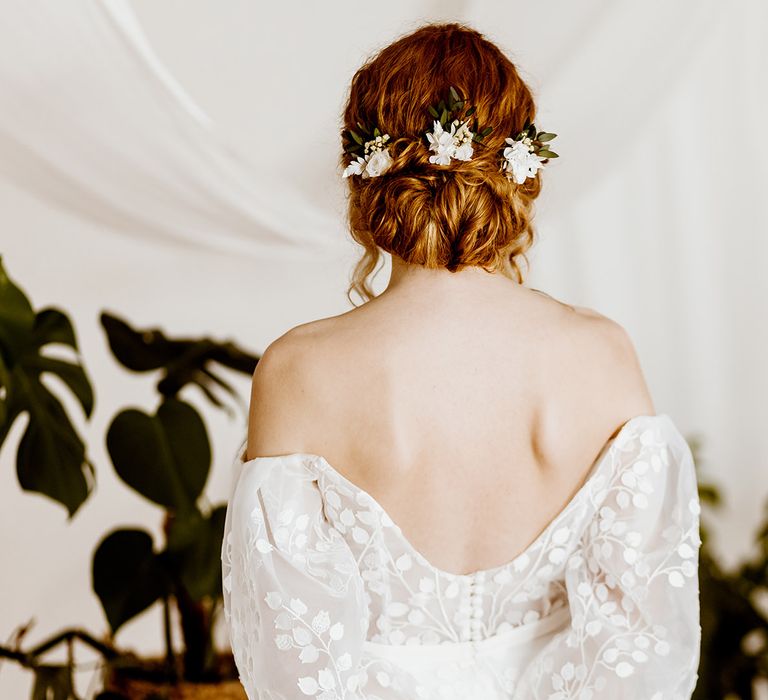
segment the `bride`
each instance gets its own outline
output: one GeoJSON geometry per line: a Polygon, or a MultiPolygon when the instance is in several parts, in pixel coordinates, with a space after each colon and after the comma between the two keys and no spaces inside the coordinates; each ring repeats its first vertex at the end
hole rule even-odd
{"type": "Polygon", "coordinates": [[[341,166],[348,186],[351,236],[365,249],[350,285],[366,302],[337,316],[299,325],[269,345],[254,372],[248,433],[237,452],[222,552],[225,615],[234,657],[248,698],[382,699],[688,699],[693,692],[699,659],[698,498],[691,450],[669,415],[656,413],[631,341],[622,326],[595,311],[563,303],[524,285],[519,262],[533,243],[532,206],[541,186],[542,170],[556,159],[551,133],[536,129],[533,94],[500,49],[466,24],[427,24],[383,49],[354,74],[343,118],[341,166]],[[383,253],[391,254],[391,277],[385,291],[374,297],[367,280],[383,253]]]}

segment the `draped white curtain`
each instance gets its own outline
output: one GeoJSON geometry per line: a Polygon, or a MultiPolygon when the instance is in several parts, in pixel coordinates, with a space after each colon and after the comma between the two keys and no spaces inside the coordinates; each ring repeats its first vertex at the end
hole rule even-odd
{"type": "Polygon", "coordinates": [[[288,187],[276,187],[267,168],[240,160],[235,144],[226,144],[203,109],[191,99],[155,53],[127,0],[83,0],[72,4],[35,0],[12,2],[14,22],[7,25],[0,52],[0,83],[2,87],[0,126],[0,169],[12,182],[82,218],[97,222],[107,230],[120,230],[155,240],[163,236],[184,245],[201,245],[235,253],[301,256],[339,245],[339,225],[329,213],[307,203],[288,187]]]}
{"type": "MultiPolygon", "coordinates": [[[[761,2],[591,0],[538,3],[397,0],[386,4],[167,0],[5,0],[0,36],[0,253],[9,272],[30,292],[37,307],[55,302],[74,315],[97,387],[97,413],[89,429],[97,464],[110,464],[100,444],[109,418],[126,403],[147,401],[148,391],[125,382],[106,353],[95,316],[103,306],[116,307],[137,325],[162,325],[170,332],[226,334],[257,350],[292,325],[349,308],[343,294],[354,253],[344,229],[344,185],[337,162],[341,111],[351,74],[370,53],[429,19],[469,22],[507,51],[535,92],[539,107],[537,126],[556,132],[559,158],[548,165],[536,218],[540,240],[531,253],[530,284],[574,303],[590,306],[623,323],[635,340],[658,410],[673,414],[684,433],[703,438],[702,473],[723,485],[727,506],[718,521],[716,545],[728,563],[745,553],[768,491],[768,440],[766,436],[768,263],[766,88],[768,6],[761,2]]],[[[19,492],[13,469],[16,430],[0,455],[0,539],[3,636],[32,615],[39,619],[36,638],[76,621],[97,631],[105,626],[88,581],[89,558],[98,536],[113,525],[153,523],[157,512],[131,498],[106,468],[99,470],[99,490],[70,526],[55,506],[19,492]]],[[[130,623],[120,637],[143,649],[160,646],[157,619],[130,623]]],[[[210,421],[223,465],[241,427],[214,415],[210,421]]],[[[0,696],[25,697],[27,678],[8,667],[0,675],[0,696]]],[[[211,478],[212,501],[223,498],[229,475],[218,472],[211,478]]]]}

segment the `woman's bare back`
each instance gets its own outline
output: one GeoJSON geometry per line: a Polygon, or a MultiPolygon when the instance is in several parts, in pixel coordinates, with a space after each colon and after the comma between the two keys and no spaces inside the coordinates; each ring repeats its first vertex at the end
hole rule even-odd
{"type": "Polygon", "coordinates": [[[254,373],[248,457],[304,452],[322,455],[334,469],[369,493],[384,507],[412,545],[439,569],[457,574],[492,568],[513,558],[528,546],[573,496],[606,441],[631,417],[655,413],[633,346],[620,325],[593,311],[572,307],[508,280],[488,285],[468,284],[467,288],[402,285],[347,313],[297,326],[270,345],[254,373]]]}

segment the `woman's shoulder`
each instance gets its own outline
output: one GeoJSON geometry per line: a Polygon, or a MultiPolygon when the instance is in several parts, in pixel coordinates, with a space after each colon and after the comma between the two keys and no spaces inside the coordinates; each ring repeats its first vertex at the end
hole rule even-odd
{"type": "Polygon", "coordinates": [[[260,356],[252,377],[249,416],[248,455],[277,454],[287,451],[296,452],[310,452],[318,447],[317,432],[322,432],[318,424],[318,416],[331,417],[343,403],[340,399],[344,389],[344,368],[349,368],[355,361],[355,345],[351,340],[352,328],[339,317],[327,317],[299,324],[289,329],[269,343],[260,356]]]}
{"type": "MultiPolygon", "coordinates": [[[[632,416],[656,413],[635,345],[629,332],[617,321],[593,308],[568,304],[541,291],[526,288],[522,303],[529,304],[523,320],[505,342],[512,342],[518,337],[530,346],[516,357],[530,357],[529,375],[541,378],[537,392],[546,406],[547,423],[560,426],[567,420],[573,431],[584,420],[600,433],[632,416]]],[[[378,314],[359,309],[295,325],[273,341],[265,350],[254,374],[251,401],[251,424],[264,426],[254,429],[280,443],[263,449],[281,448],[290,443],[296,450],[316,448],[316,443],[308,444],[318,416],[335,416],[342,406],[347,387],[353,403],[359,401],[359,381],[370,382],[370,373],[352,371],[381,356],[384,351],[381,346],[395,332],[391,323],[385,328],[378,314]],[[278,438],[292,426],[296,427],[296,434],[278,438]]],[[[260,454],[262,438],[252,436],[251,454],[260,454]]]]}
{"type": "Polygon", "coordinates": [[[532,297],[542,301],[553,309],[559,310],[560,314],[554,318],[563,321],[570,321],[577,324],[581,323],[585,329],[605,333],[621,334],[624,330],[618,322],[597,310],[589,307],[571,304],[548,293],[535,288],[525,288],[530,292],[532,297]]]}
{"type": "Polygon", "coordinates": [[[628,330],[617,320],[594,308],[569,304],[539,290],[530,289],[552,313],[546,315],[546,325],[537,355],[540,362],[541,438],[544,443],[551,444],[554,453],[567,455],[574,448],[564,436],[572,436],[576,445],[602,445],[618,426],[634,416],[656,414],[653,402],[635,344],[628,330]]]}
{"type": "MultiPolygon", "coordinates": [[[[528,307],[527,320],[513,331],[516,336],[527,328],[537,340],[523,342],[541,342],[541,348],[534,353],[542,362],[552,364],[569,373],[580,371],[581,375],[597,388],[601,385],[640,398],[631,400],[638,412],[653,411],[637,350],[630,333],[621,323],[596,309],[568,303],[540,290],[525,287],[528,307]]],[[[393,333],[391,316],[367,312],[364,305],[340,314],[311,320],[294,326],[270,343],[264,352],[254,375],[255,380],[269,376],[275,384],[285,386],[292,380],[311,386],[313,373],[318,381],[335,367],[345,367],[370,345],[379,346],[379,341],[393,333]]]]}
{"type": "MultiPolygon", "coordinates": [[[[557,316],[555,323],[559,325],[562,332],[570,337],[585,353],[594,358],[596,367],[612,371],[624,376],[631,381],[638,381],[638,373],[642,373],[636,348],[630,333],[619,321],[591,307],[572,305],[546,294],[553,303],[559,305],[564,311],[557,316]]],[[[540,290],[532,290],[544,295],[540,290]]]]}
{"type": "Polygon", "coordinates": [[[311,385],[307,380],[313,365],[308,361],[310,345],[307,341],[306,329],[298,327],[289,330],[269,343],[260,356],[251,379],[246,460],[257,455],[282,454],[289,445],[291,452],[300,452],[306,447],[303,443],[305,415],[309,409],[309,398],[307,391],[311,385]]]}
{"type": "Polygon", "coordinates": [[[636,346],[629,331],[617,321],[594,310],[581,307],[579,313],[588,338],[587,343],[592,355],[592,369],[606,392],[610,403],[616,403],[616,413],[630,416],[655,413],[653,403],[636,346]]]}

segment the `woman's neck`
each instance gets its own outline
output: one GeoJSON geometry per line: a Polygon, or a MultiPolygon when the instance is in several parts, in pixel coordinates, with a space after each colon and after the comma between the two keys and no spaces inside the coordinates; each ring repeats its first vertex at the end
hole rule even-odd
{"type": "Polygon", "coordinates": [[[395,290],[409,290],[413,292],[444,294],[474,294],[483,290],[495,290],[501,287],[521,287],[519,283],[500,272],[489,272],[479,266],[467,266],[455,272],[442,268],[432,269],[421,265],[407,263],[397,256],[392,255],[392,268],[388,285],[382,294],[388,294],[395,290]]]}

